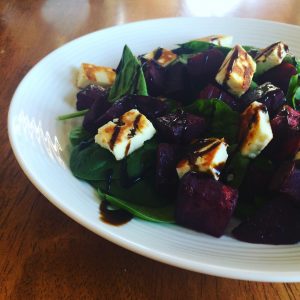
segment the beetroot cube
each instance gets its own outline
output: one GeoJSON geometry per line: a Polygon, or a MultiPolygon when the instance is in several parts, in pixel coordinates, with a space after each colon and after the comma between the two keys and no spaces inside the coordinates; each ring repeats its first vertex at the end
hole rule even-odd
{"type": "Polygon", "coordinates": [[[188,61],[187,66],[188,73],[194,81],[200,85],[207,83],[213,80],[223,62],[225,57],[223,53],[216,49],[210,49],[191,57],[188,61]]]}
{"type": "Polygon", "coordinates": [[[272,68],[261,75],[257,80],[259,84],[262,84],[266,82],[270,82],[274,85],[278,87],[286,94],[288,89],[289,83],[291,76],[297,74],[297,70],[296,69],[293,65],[286,62],[282,62],[281,64],[273,68],[272,68]]]}
{"type": "Polygon", "coordinates": [[[156,122],[156,126],[158,130],[158,134],[160,135],[161,140],[170,143],[188,143],[197,138],[201,137],[204,132],[206,128],[206,123],[204,118],[188,113],[181,111],[176,112],[168,114],[164,116],[157,118],[156,122]]]}
{"type": "Polygon", "coordinates": [[[150,61],[146,61],[143,65],[143,70],[146,82],[149,95],[154,96],[160,96],[164,94],[165,80],[165,68],[161,66],[156,62],[153,60],[148,60],[150,61]]]}
{"type": "Polygon", "coordinates": [[[105,89],[97,85],[92,84],[88,86],[82,90],[78,92],[76,96],[77,98],[76,106],[77,110],[79,110],[90,109],[95,101],[100,101],[102,106],[103,105],[104,107],[107,102],[106,100],[108,95],[108,91],[105,89]]]}
{"type": "Polygon", "coordinates": [[[238,101],[231,95],[227,92],[222,89],[218,86],[213,84],[209,84],[198,94],[197,98],[200,99],[218,99],[224,102],[232,108],[233,110],[238,111],[240,110],[240,105],[238,101]]]}
{"type": "Polygon", "coordinates": [[[295,163],[294,161],[290,161],[288,162],[284,162],[276,172],[272,178],[272,180],[270,184],[270,190],[275,192],[279,192],[282,194],[289,196],[296,204],[297,202],[300,207],[300,170],[296,168],[295,163]]]}
{"type": "Polygon", "coordinates": [[[286,105],[285,105],[279,113],[275,116],[271,122],[271,124],[273,135],[273,139],[267,147],[266,147],[265,151],[272,159],[276,161],[280,160],[293,159],[295,155],[300,148],[300,112],[297,111],[286,105]]]}
{"type": "Polygon", "coordinates": [[[160,143],[157,148],[156,169],[156,188],[158,192],[169,197],[176,197],[177,191],[178,180],[178,176],[176,170],[176,165],[180,156],[180,150],[177,145],[164,143],[160,143]]]}
{"type": "Polygon", "coordinates": [[[286,99],[284,94],[283,91],[269,82],[267,82],[257,87],[253,90],[248,91],[247,93],[242,96],[241,101],[241,106],[242,110],[246,109],[246,107],[252,103],[252,102],[257,101],[264,104],[267,108],[271,119],[286,102],[286,99]]]}
{"type": "Polygon", "coordinates": [[[192,173],[190,172],[183,176],[180,182],[175,213],[176,222],[186,227],[218,237],[224,234],[225,229],[228,224],[236,205],[238,197],[238,191],[222,183],[199,173],[192,173]]]}
{"type": "Polygon", "coordinates": [[[233,230],[234,237],[242,241],[250,243],[269,244],[279,245],[280,244],[292,244],[297,243],[300,239],[300,208],[295,205],[290,199],[285,196],[281,196],[267,203],[252,217],[246,220],[233,230]]]}

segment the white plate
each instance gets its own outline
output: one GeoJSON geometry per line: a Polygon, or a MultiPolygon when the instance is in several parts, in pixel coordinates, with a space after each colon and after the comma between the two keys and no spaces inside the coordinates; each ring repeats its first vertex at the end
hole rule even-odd
{"type": "Polygon", "coordinates": [[[93,190],[89,185],[74,178],[68,168],[68,132],[76,121],[59,122],[55,120],[58,115],[74,111],[74,98],[76,91],[74,87],[74,70],[83,62],[87,62],[115,67],[119,60],[124,44],[128,44],[136,54],[144,53],[158,46],[171,47],[178,43],[206,35],[220,33],[233,35],[235,43],[265,47],[278,39],[285,41],[296,55],[300,56],[299,38],[300,34],[300,27],[258,20],[225,18],[173,18],[146,21],[119,26],[92,33],[71,42],[49,54],[36,65],[21,82],[14,95],[9,112],[8,125],[11,144],[18,161],[24,171],[31,181],[50,201],[71,218],[97,234],[123,247],[153,259],[189,270],[225,277],[261,281],[300,281],[300,245],[280,246],[258,245],[243,243],[226,236],[219,239],[173,225],[161,225],[134,219],[124,226],[116,227],[104,223],[99,220],[99,202],[93,190]]]}

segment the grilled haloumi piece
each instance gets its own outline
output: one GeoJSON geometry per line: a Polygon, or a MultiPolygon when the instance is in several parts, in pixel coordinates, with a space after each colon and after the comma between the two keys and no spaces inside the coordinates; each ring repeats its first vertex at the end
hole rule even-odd
{"type": "Polygon", "coordinates": [[[264,104],[255,101],[249,105],[241,115],[241,122],[239,135],[240,145],[241,154],[250,158],[254,158],[259,155],[262,150],[267,146],[272,139],[273,135],[271,127],[268,113],[267,108],[264,104]]]}
{"type": "Polygon", "coordinates": [[[95,142],[99,144],[103,148],[107,149],[115,156],[116,160],[120,160],[133,152],[139,148],[143,146],[144,142],[152,138],[156,132],[156,131],[151,122],[142,114],[136,109],[132,109],[113,121],[110,121],[98,129],[98,133],[95,137],[95,142]]]}
{"type": "Polygon", "coordinates": [[[252,58],[240,45],[236,45],[227,55],[216,76],[216,80],[219,84],[227,87],[229,92],[239,97],[245,93],[249,89],[254,73],[256,69],[256,63],[252,58]]]}
{"type": "Polygon", "coordinates": [[[288,46],[286,45],[282,42],[277,42],[264,49],[261,50],[255,58],[257,69],[255,74],[259,75],[276,66],[280,64],[288,53],[288,46]]]}
{"type": "Polygon", "coordinates": [[[77,87],[80,88],[84,88],[91,84],[97,84],[103,87],[107,87],[111,86],[114,82],[116,77],[116,73],[114,69],[108,67],[98,66],[91,64],[82,63],[78,74],[77,81],[77,87]]]}
{"type": "Polygon", "coordinates": [[[188,157],[182,160],[177,164],[176,168],[178,175],[180,178],[186,173],[190,171],[202,172],[211,174],[218,181],[220,174],[221,170],[225,164],[228,157],[227,150],[228,145],[225,143],[224,139],[208,138],[209,139],[204,139],[199,142],[196,148],[193,152],[188,155],[188,157]]]}
{"type": "Polygon", "coordinates": [[[229,47],[231,47],[233,39],[233,36],[229,35],[224,35],[218,34],[220,35],[212,35],[204,37],[197,39],[194,40],[197,41],[201,41],[208,42],[214,44],[218,46],[229,47]]]}
{"type": "Polygon", "coordinates": [[[170,50],[162,48],[158,48],[144,55],[143,56],[144,59],[149,60],[154,60],[160,65],[164,67],[165,67],[177,59],[177,55],[170,50]]]}

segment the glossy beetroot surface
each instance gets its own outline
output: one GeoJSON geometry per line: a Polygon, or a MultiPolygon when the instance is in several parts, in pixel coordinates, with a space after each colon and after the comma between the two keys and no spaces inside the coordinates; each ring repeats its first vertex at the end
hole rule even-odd
{"type": "Polygon", "coordinates": [[[297,111],[286,105],[281,110],[273,119],[271,122],[271,125],[273,134],[273,138],[272,140],[265,150],[265,154],[266,153],[275,161],[279,161],[289,159],[293,159],[295,155],[300,148],[300,112],[297,111]]]}
{"type": "Polygon", "coordinates": [[[279,65],[267,71],[258,78],[257,81],[260,85],[266,82],[270,82],[277,87],[278,87],[286,94],[288,89],[289,83],[291,76],[292,76],[298,73],[295,67],[288,63],[284,62],[279,65]]]}
{"type": "Polygon", "coordinates": [[[279,88],[268,82],[265,83],[248,92],[242,96],[241,101],[241,109],[243,110],[254,101],[257,101],[264,104],[267,108],[270,116],[272,119],[274,116],[285,103],[286,105],[286,99],[284,94],[282,90],[279,88]]]}
{"type": "Polygon", "coordinates": [[[200,138],[206,129],[206,123],[204,118],[185,112],[179,111],[177,112],[168,114],[164,116],[157,118],[156,123],[156,128],[157,126],[159,136],[161,140],[170,143],[188,143],[192,141],[196,138],[200,138]]]}
{"type": "Polygon", "coordinates": [[[195,230],[219,237],[224,234],[225,229],[228,224],[236,205],[238,196],[237,190],[225,185],[220,182],[205,176],[199,173],[188,173],[180,180],[176,209],[176,219],[177,223],[195,230]]]}

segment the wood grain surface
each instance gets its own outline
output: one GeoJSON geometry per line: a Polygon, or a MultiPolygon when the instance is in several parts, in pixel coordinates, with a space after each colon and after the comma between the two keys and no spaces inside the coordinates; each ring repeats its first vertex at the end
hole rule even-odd
{"type": "Polygon", "coordinates": [[[28,180],[16,162],[9,143],[6,124],[8,108],[14,91],[21,80],[31,67],[52,50],[71,40],[84,34],[106,27],[138,20],[163,17],[184,16],[237,16],[267,19],[300,25],[300,0],[211,0],[207,1],[193,0],[129,0],[125,1],[117,0],[18,0],[0,0],[0,176],[0,299],[300,299],[300,284],[259,283],[225,279],[191,272],[168,266],[148,259],[127,251],[95,235],[68,218],[44,198],[28,180]]]}

